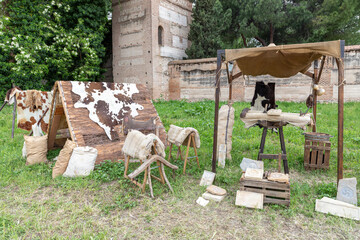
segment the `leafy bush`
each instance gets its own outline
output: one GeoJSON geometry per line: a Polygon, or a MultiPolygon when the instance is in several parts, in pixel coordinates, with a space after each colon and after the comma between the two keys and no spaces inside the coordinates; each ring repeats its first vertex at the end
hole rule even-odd
{"type": "Polygon", "coordinates": [[[3,11],[0,15],[0,98],[13,83],[24,89],[36,89],[49,90],[56,80],[96,81],[100,79],[103,71],[100,67],[106,52],[103,42],[109,27],[107,15],[112,3],[108,0],[54,0],[50,1],[38,0],[1,0],[0,4],[3,11]]]}

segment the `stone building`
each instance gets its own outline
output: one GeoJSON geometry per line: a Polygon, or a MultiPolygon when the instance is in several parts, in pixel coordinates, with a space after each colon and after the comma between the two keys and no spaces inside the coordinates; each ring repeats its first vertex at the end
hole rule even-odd
{"type": "Polygon", "coordinates": [[[191,1],[185,0],[113,0],[112,28],[113,44],[113,76],[114,82],[122,82],[146,84],[152,94],[153,98],[163,98],[168,99],[169,80],[168,71],[168,63],[173,60],[182,59],[186,57],[185,50],[189,44],[187,37],[190,29],[192,5],[191,1]]]}

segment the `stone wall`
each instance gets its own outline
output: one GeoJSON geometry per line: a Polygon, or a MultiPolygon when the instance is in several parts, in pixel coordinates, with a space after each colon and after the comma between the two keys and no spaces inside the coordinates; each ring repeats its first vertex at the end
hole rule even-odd
{"type": "MultiPolygon", "coordinates": [[[[169,95],[168,99],[174,100],[179,99],[199,100],[204,99],[214,99],[215,87],[216,58],[175,61],[170,62],[168,66],[169,72],[169,95]]],[[[311,78],[302,74],[298,74],[292,77],[279,79],[267,75],[255,77],[251,76],[243,76],[237,79],[233,83],[233,100],[250,102],[254,93],[255,81],[276,82],[275,93],[276,101],[304,101],[311,92],[311,78]]],[[[347,46],[345,49],[345,77],[346,81],[345,90],[345,101],[360,101],[360,46],[347,46]]],[[[325,89],[326,93],[318,98],[321,101],[337,101],[337,75],[338,73],[335,59],[328,57],[326,60],[319,85],[325,89]]],[[[220,100],[227,100],[229,92],[225,67],[223,64],[221,76],[221,91],[220,100]]],[[[234,69],[235,72],[240,70],[234,69]]]]}
{"type": "Polygon", "coordinates": [[[178,59],[182,59],[186,57],[185,50],[189,44],[187,38],[190,28],[192,8],[192,3],[188,0],[119,0],[113,0],[113,74],[114,82],[142,83],[146,85],[152,93],[153,98],[168,98],[169,81],[168,66],[168,62],[178,59]]]}

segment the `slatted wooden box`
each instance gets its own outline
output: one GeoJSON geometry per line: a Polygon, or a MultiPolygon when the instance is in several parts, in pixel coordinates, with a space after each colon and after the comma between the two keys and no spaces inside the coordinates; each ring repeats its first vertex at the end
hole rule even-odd
{"type": "Polygon", "coordinates": [[[283,205],[289,206],[290,204],[290,183],[283,183],[271,181],[266,180],[266,179],[259,180],[255,180],[245,179],[243,175],[240,180],[240,190],[242,191],[246,191],[260,193],[264,194],[264,203],[280,204],[283,205]]]}
{"type": "Polygon", "coordinates": [[[329,140],[331,136],[327,134],[317,133],[305,133],[304,157],[304,166],[306,170],[323,169],[329,169],[329,161],[330,157],[331,143],[329,140]]]}

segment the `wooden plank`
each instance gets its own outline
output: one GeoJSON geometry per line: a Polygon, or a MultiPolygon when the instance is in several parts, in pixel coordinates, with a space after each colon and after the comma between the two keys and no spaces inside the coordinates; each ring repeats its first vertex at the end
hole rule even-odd
{"type": "MultiPolygon", "coordinates": [[[[331,150],[331,148],[329,147],[319,145],[317,146],[313,146],[309,145],[311,146],[305,146],[305,148],[312,149],[320,151],[320,150],[322,151],[327,150],[331,150]]],[[[321,144],[320,142],[316,144],[321,144]]]]}
{"type": "MultiPolygon", "coordinates": [[[[317,150],[313,149],[312,149],[311,154],[311,159],[310,164],[312,165],[316,164],[317,150]]],[[[315,146],[315,148],[318,144],[318,142],[312,142],[312,147],[315,146]]]]}
{"type": "Polygon", "coordinates": [[[285,183],[272,182],[267,180],[261,180],[263,181],[257,180],[251,180],[241,179],[240,184],[244,186],[251,187],[255,187],[262,188],[262,187],[266,188],[284,190],[288,190],[290,189],[290,185],[285,183]]]}
{"type": "Polygon", "coordinates": [[[267,203],[276,204],[289,206],[290,204],[290,199],[284,200],[272,198],[265,197],[264,199],[264,203],[267,203]]]}
{"type": "MultiPolygon", "coordinates": [[[[324,158],[325,162],[324,160],[324,164],[328,169],[329,167],[330,151],[331,150],[326,150],[324,156],[325,154],[324,158]]],[[[325,147],[326,146],[330,148],[331,144],[332,143],[325,143],[325,147]]]]}
{"type": "Polygon", "coordinates": [[[51,126],[50,132],[48,136],[48,149],[52,149],[54,147],[54,143],[56,138],[56,133],[60,123],[61,115],[55,115],[54,117],[53,115],[52,124],[51,122],[52,128],[51,126]]]}
{"type": "Polygon", "coordinates": [[[304,151],[304,164],[305,168],[309,163],[310,165],[309,157],[310,159],[310,149],[307,149],[306,146],[310,145],[310,141],[309,140],[305,140],[304,151]]]}
{"type": "MultiPolygon", "coordinates": [[[[266,159],[277,159],[279,158],[279,154],[266,154],[260,153],[259,156],[259,160],[266,159]]],[[[282,154],[281,157],[283,160],[286,159],[287,159],[286,154],[282,154]]]]}
{"type": "Polygon", "coordinates": [[[323,164],[323,151],[327,149],[324,145],[324,143],[319,143],[319,146],[317,146],[318,150],[317,148],[318,152],[317,159],[317,164],[318,166],[322,166],[323,164]]]}
{"type": "Polygon", "coordinates": [[[267,196],[275,197],[279,198],[288,199],[290,198],[290,192],[279,191],[275,191],[264,189],[255,188],[251,187],[246,187],[246,186],[242,188],[242,190],[247,191],[259,193],[262,193],[267,196]]]}

